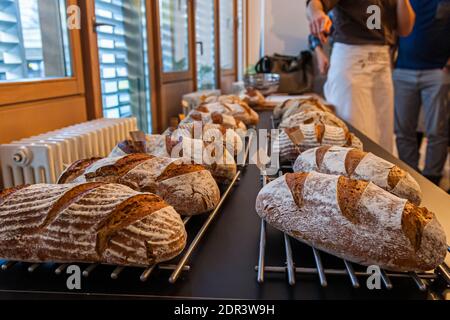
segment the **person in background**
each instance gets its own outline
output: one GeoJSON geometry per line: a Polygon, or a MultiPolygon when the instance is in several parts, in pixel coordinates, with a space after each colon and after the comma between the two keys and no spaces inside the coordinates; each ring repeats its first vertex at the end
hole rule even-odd
{"type": "Polygon", "coordinates": [[[419,171],[419,160],[420,156],[416,135],[421,107],[424,115],[424,133],[428,140],[425,167],[422,174],[436,184],[440,183],[448,154],[449,124],[449,113],[448,98],[450,82],[450,75],[448,71],[450,63],[450,0],[410,0],[415,12],[420,12],[412,33],[407,37],[400,37],[399,42],[398,58],[393,76],[395,88],[395,130],[400,159],[419,171]]]}
{"type": "MultiPolygon", "coordinates": [[[[320,39],[312,34],[310,34],[308,38],[309,46],[310,51],[314,52],[315,56],[316,56],[317,64],[319,71],[322,76],[326,76],[328,72],[330,64],[330,60],[329,58],[333,43],[332,34],[334,30],[331,28],[329,36],[328,34],[326,49],[320,39]]],[[[331,10],[328,15],[332,21],[333,17],[332,11],[331,10]]]]}
{"type": "Polygon", "coordinates": [[[393,152],[394,134],[394,100],[390,46],[395,44],[396,34],[407,36],[412,30],[415,18],[415,14],[408,0],[307,0],[307,10],[311,33],[320,39],[322,43],[326,43],[332,27],[334,26],[334,44],[327,81],[325,85],[325,97],[332,104],[336,106],[338,115],[389,151],[393,152]],[[326,15],[332,9],[334,16],[333,21],[326,15]]]}

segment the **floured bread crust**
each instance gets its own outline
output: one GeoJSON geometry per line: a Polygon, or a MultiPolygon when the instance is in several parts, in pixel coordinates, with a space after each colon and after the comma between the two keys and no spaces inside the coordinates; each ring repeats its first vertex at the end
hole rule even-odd
{"type": "Polygon", "coordinates": [[[385,191],[372,183],[361,182],[337,176],[312,172],[287,175],[272,182],[262,189],[257,199],[256,208],[259,215],[273,226],[297,239],[324,251],[350,261],[364,265],[377,265],[388,270],[397,271],[426,271],[434,269],[444,261],[447,249],[445,233],[433,214],[385,191]]]}

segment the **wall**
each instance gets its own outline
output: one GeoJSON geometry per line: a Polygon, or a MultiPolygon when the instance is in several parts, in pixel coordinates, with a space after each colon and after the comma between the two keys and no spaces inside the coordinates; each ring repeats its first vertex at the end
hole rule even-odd
{"type": "Polygon", "coordinates": [[[77,96],[55,99],[51,99],[43,101],[20,104],[11,106],[0,106],[0,144],[6,143],[64,127],[81,122],[87,121],[85,97],[81,95],[77,96]]]}
{"type": "Polygon", "coordinates": [[[309,29],[306,17],[306,11],[305,0],[265,0],[265,53],[270,55],[276,53],[291,55],[297,55],[299,52],[308,48],[308,43],[307,39],[309,34],[309,29]]]}

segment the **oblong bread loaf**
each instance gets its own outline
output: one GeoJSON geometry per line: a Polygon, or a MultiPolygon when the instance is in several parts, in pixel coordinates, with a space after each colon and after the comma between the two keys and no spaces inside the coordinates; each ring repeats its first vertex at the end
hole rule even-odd
{"type": "Polygon", "coordinates": [[[0,258],[14,261],[72,263],[96,263],[129,266],[147,266],[172,259],[182,251],[186,244],[186,233],[183,222],[178,213],[158,196],[147,193],[139,193],[123,185],[95,183],[55,185],[34,185],[15,190],[1,197],[0,202],[0,258]]]}
{"type": "Polygon", "coordinates": [[[308,172],[315,171],[327,174],[341,175],[353,179],[370,181],[382,188],[401,198],[407,199],[414,204],[420,205],[422,198],[422,192],[420,187],[413,177],[409,173],[395,165],[371,153],[367,153],[357,149],[332,146],[326,146],[308,150],[302,153],[297,159],[294,165],[294,172],[308,172]]]}
{"type": "Polygon", "coordinates": [[[312,172],[288,174],[275,180],[264,187],[259,194],[256,203],[257,214],[274,227],[307,244],[341,258],[367,266],[376,265],[388,270],[397,271],[426,271],[434,269],[444,261],[447,252],[446,235],[434,214],[423,208],[418,207],[404,199],[399,198],[369,182],[349,179],[345,177],[312,172]]]}

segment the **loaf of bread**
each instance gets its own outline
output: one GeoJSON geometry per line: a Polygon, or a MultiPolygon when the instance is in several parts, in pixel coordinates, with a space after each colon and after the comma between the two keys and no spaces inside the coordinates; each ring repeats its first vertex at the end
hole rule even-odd
{"type": "Polygon", "coordinates": [[[134,154],[116,158],[107,158],[96,161],[84,169],[80,169],[82,160],[75,163],[62,174],[58,182],[58,184],[92,182],[102,182],[123,184],[137,191],[154,193],[162,198],[180,214],[190,216],[209,212],[217,206],[220,200],[220,191],[210,172],[200,165],[185,164],[182,160],[156,157],[146,154],[134,154]]]}
{"type": "Polygon", "coordinates": [[[183,126],[187,124],[191,124],[196,122],[200,122],[204,125],[213,124],[219,125],[227,129],[237,130],[236,132],[244,134],[247,132],[247,127],[242,121],[238,120],[232,116],[222,113],[216,112],[210,113],[199,107],[198,110],[193,110],[180,122],[180,126],[183,126]]]}
{"type": "Polygon", "coordinates": [[[6,190],[0,194],[0,259],[37,263],[53,262],[58,263],[95,263],[128,266],[147,266],[170,260],[182,252],[186,244],[186,232],[182,221],[178,213],[158,196],[147,193],[139,193],[123,185],[94,182],[93,183],[58,185],[35,185],[6,190]]]}
{"type": "Polygon", "coordinates": [[[197,108],[194,110],[201,112],[213,113],[216,112],[223,114],[230,115],[236,119],[242,121],[245,125],[250,126],[256,126],[259,122],[259,115],[246,103],[236,96],[230,96],[213,97],[209,97],[197,108]]]}
{"type": "Polygon", "coordinates": [[[278,128],[292,128],[301,125],[313,124],[325,126],[330,126],[340,128],[347,132],[349,131],[347,125],[340,119],[332,113],[324,111],[304,110],[306,111],[299,111],[286,118],[283,119],[278,128]]]}
{"type": "Polygon", "coordinates": [[[296,128],[282,129],[280,132],[279,139],[280,161],[283,163],[290,163],[296,160],[299,155],[306,150],[324,145],[339,146],[350,147],[363,150],[363,143],[353,134],[346,131],[341,128],[332,126],[324,126],[320,124],[308,124],[306,125],[301,125],[296,128]]]}
{"type": "Polygon", "coordinates": [[[274,119],[284,119],[294,114],[298,111],[318,111],[333,112],[334,108],[330,105],[325,102],[322,98],[314,94],[309,94],[301,97],[286,100],[276,106],[273,113],[274,119]]]}
{"type": "Polygon", "coordinates": [[[434,215],[425,208],[421,208],[382,189],[372,183],[360,180],[352,180],[345,177],[312,172],[288,174],[270,183],[263,188],[257,198],[256,207],[257,213],[271,225],[297,239],[319,249],[346,260],[368,266],[377,265],[388,270],[397,271],[426,271],[434,269],[444,261],[447,250],[445,233],[434,215]]]}
{"type": "Polygon", "coordinates": [[[240,96],[241,100],[248,104],[251,107],[256,107],[263,106],[265,103],[265,98],[263,94],[258,90],[251,89],[247,89],[247,90],[244,95],[240,96]]]}
{"type": "MultiPolygon", "coordinates": [[[[201,140],[196,139],[184,138],[178,141],[172,140],[170,136],[158,135],[147,135],[146,140],[145,153],[158,157],[173,158],[175,159],[182,158],[184,162],[198,162],[203,163],[206,169],[209,170],[216,182],[220,184],[229,184],[237,174],[237,164],[232,155],[224,148],[221,159],[214,158],[212,162],[206,160],[211,158],[208,154],[209,148],[207,143],[201,140]]],[[[134,152],[137,148],[133,146],[135,142],[129,141],[124,141],[114,148],[109,157],[122,157],[126,155],[142,152],[134,152]]]]}
{"type": "Polygon", "coordinates": [[[367,153],[357,149],[338,147],[325,146],[319,148],[311,149],[304,152],[299,156],[294,165],[294,172],[308,172],[315,171],[327,174],[340,175],[345,176],[352,179],[369,181],[401,198],[406,199],[416,205],[420,205],[422,198],[422,193],[419,185],[411,175],[397,166],[371,153],[367,153]]]}
{"type": "Polygon", "coordinates": [[[199,122],[195,123],[190,123],[181,125],[177,128],[170,128],[163,134],[171,136],[172,140],[178,141],[183,138],[196,139],[202,140],[207,143],[215,142],[216,143],[221,142],[231,155],[237,155],[242,152],[244,148],[243,137],[238,134],[235,130],[229,129],[222,125],[218,124],[211,124],[203,125],[199,122]]]}

